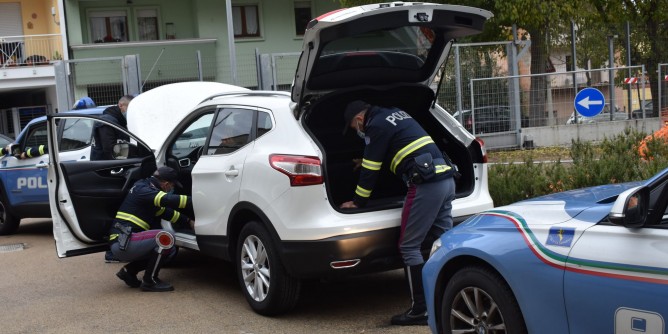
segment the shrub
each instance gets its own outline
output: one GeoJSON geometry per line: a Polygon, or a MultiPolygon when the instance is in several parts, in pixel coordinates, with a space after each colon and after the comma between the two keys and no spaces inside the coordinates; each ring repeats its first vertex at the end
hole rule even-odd
{"type": "MultiPolygon", "coordinates": [[[[642,180],[647,179],[668,166],[668,146],[663,139],[650,137],[646,144],[647,150],[644,158],[639,154],[638,147],[646,134],[628,128],[624,132],[611,138],[607,138],[597,145],[590,142],[573,141],[569,149],[570,161],[564,161],[560,158],[541,161],[544,157],[539,150],[524,150],[520,159],[516,158],[512,161],[503,161],[489,166],[489,188],[496,207],[542,195],[574,189],[598,185],[642,180]]],[[[515,152],[513,156],[518,156],[515,152]]]]}

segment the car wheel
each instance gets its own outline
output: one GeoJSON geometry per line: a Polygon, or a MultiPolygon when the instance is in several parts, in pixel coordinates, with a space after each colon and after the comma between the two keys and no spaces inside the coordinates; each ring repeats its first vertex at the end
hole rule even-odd
{"type": "Polygon", "coordinates": [[[526,327],[520,309],[512,292],[504,280],[496,273],[487,268],[477,267],[466,267],[456,272],[447,285],[443,295],[440,322],[443,333],[527,333],[526,327]]]}
{"type": "Polygon", "coordinates": [[[259,222],[249,222],[242,228],[237,245],[237,276],[244,295],[253,310],[261,315],[276,315],[289,311],[295,306],[299,296],[301,282],[297,279],[288,275],[281,262],[273,240],[268,231],[259,222]]]}
{"type": "Polygon", "coordinates": [[[6,207],[6,203],[4,199],[0,199],[0,235],[7,235],[14,234],[18,230],[20,219],[9,212],[6,207]]]}

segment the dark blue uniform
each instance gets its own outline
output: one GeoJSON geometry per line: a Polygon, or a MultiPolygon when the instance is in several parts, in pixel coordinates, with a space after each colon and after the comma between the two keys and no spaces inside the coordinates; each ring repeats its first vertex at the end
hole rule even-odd
{"type": "MultiPolygon", "coordinates": [[[[153,176],[136,182],[127,195],[117,213],[115,221],[127,226],[132,226],[132,233],[147,231],[153,229],[161,229],[161,219],[169,221],[174,224],[180,224],[185,227],[190,218],[176,210],[192,207],[192,201],[190,196],[182,195],[168,194],[161,190],[157,180],[153,176]]],[[[118,237],[118,230],[112,228],[109,239],[112,241],[118,237]]]]}
{"type": "MultiPolygon", "coordinates": [[[[373,106],[367,109],[364,118],[363,130],[366,145],[362,162],[360,176],[353,200],[356,206],[360,207],[365,205],[371,195],[381,168],[387,168],[406,182],[408,187],[401,218],[401,230],[399,242],[399,248],[406,266],[406,272],[411,294],[412,304],[409,310],[393,317],[391,323],[399,325],[426,324],[426,308],[421,275],[424,259],[421,253],[421,246],[429,234],[439,235],[453,227],[451,211],[455,195],[454,170],[445,160],[441,151],[424,129],[408,113],[396,108],[384,108],[373,106]],[[418,166],[426,167],[423,171],[418,166]]],[[[352,102],[360,108],[363,103],[352,102]]]]}
{"type": "Polygon", "coordinates": [[[156,240],[156,235],[162,231],[161,220],[165,219],[174,224],[187,225],[190,219],[177,210],[192,207],[191,196],[169,194],[161,190],[160,180],[153,176],[148,178],[137,181],[126,196],[117,213],[109,237],[111,244],[110,249],[116,259],[130,262],[119,271],[116,275],[131,287],[140,287],[147,291],[170,291],[174,288],[168,283],[159,280],[157,276],[161,266],[162,257],[172,254],[174,247],[162,251],[156,240]],[[127,230],[128,226],[132,229],[125,250],[121,245],[120,228],[127,230]],[[136,276],[140,270],[145,270],[144,279],[139,281],[136,276]]]}
{"type": "Polygon", "coordinates": [[[366,145],[362,162],[360,177],[353,201],[359,207],[364,206],[371,194],[382,166],[387,165],[392,173],[401,177],[408,177],[407,173],[413,168],[414,158],[424,153],[430,153],[436,165],[436,174],[430,182],[442,180],[452,176],[452,168],[446,164],[441,152],[432,139],[410,115],[398,108],[382,108],[373,106],[366,114],[364,128],[366,145]]]}

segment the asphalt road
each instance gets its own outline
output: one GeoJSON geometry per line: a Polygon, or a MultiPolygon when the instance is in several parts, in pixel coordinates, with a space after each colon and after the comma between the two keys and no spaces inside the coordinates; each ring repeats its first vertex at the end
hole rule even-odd
{"type": "Polygon", "coordinates": [[[123,265],[104,263],[103,253],[60,259],[56,255],[50,220],[23,220],[18,233],[10,236],[0,236],[0,249],[6,250],[6,245],[25,244],[24,250],[0,251],[0,333],[231,333],[235,334],[322,333],[429,333],[428,327],[398,327],[389,325],[389,317],[407,308],[409,303],[408,291],[401,270],[331,282],[311,282],[304,286],[299,304],[292,313],[277,317],[263,317],[253,312],[246,302],[237,283],[232,266],[226,262],[201,255],[197,252],[182,250],[172,265],[161,270],[161,278],[173,284],[177,290],[165,293],[142,292],[128,287],[113,274],[123,265]]]}

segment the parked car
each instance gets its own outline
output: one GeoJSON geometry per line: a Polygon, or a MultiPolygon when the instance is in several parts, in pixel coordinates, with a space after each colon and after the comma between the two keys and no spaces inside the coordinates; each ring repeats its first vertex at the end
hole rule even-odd
{"type": "MultiPolygon", "coordinates": [[[[50,157],[46,155],[23,159],[19,159],[11,155],[0,156],[0,235],[8,235],[16,232],[22,218],[51,218],[46,180],[47,174],[46,170],[50,157]]],[[[63,159],[74,160],[88,160],[90,156],[90,147],[92,135],[92,128],[89,122],[78,121],[68,121],[67,126],[58,135],[58,139],[62,141],[59,151],[63,159]]],[[[46,116],[41,116],[32,120],[26,125],[13,142],[22,153],[26,147],[36,147],[47,144],[46,116]]],[[[82,110],[78,110],[75,112],[95,115],[103,112],[106,106],[82,110]]],[[[8,144],[2,144],[3,148],[8,144]]]]}
{"type": "Polygon", "coordinates": [[[668,247],[664,247],[668,238],[668,168],[646,181],[621,184],[613,184],[559,193],[528,200],[480,213],[447,232],[433,244],[431,256],[422,271],[429,316],[429,324],[433,333],[490,333],[492,328],[503,328],[505,333],[665,333],[668,316],[668,247]]]}
{"type": "MultiPolygon", "coordinates": [[[[610,111],[610,107],[607,103],[599,114],[591,117],[586,117],[578,114],[578,124],[589,124],[598,122],[611,121],[610,111]]],[[[613,116],[615,121],[624,120],[628,120],[628,115],[624,112],[620,110],[616,105],[615,107],[615,112],[613,116]]],[[[575,124],[575,113],[572,113],[566,123],[567,124],[575,124]]]]}
{"type": "MultiPolygon", "coordinates": [[[[658,112],[654,110],[653,105],[653,100],[648,100],[644,101],[644,106],[645,118],[659,117],[658,116],[658,112]]],[[[632,118],[635,119],[639,119],[643,118],[643,110],[639,108],[632,111],[632,118]]]]}
{"type": "Polygon", "coordinates": [[[460,114],[459,110],[453,114],[454,119],[461,120],[462,125],[470,132],[475,134],[479,134],[510,131],[513,127],[510,125],[514,123],[514,120],[511,116],[511,111],[509,106],[497,105],[487,106],[475,107],[475,113],[471,116],[471,110],[463,110],[460,114]],[[474,127],[474,119],[475,121],[475,130],[474,127]]]}
{"type": "MultiPolygon", "coordinates": [[[[353,134],[345,136],[340,132],[344,127],[343,112],[348,102],[362,98],[373,104],[399,107],[418,121],[457,166],[460,174],[452,212],[457,223],[476,213],[494,207],[487,188],[487,169],[484,147],[441,107],[433,104],[436,94],[429,86],[446,57],[452,39],[480,32],[491,12],[469,7],[421,3],[384,3],[338,10],[312,21],[304,36],[304,48],[297,68],[292,92],[256,91],[220,83],[194,82],[171,84],[152,89],[134,98],[128,109],[128,124],[133,140],[126,160],[89,162],[58,160],[50,162],[49,187],[57,251],[60,258],[105,250],[104,237],[120,203],[135,180],[148,176],[159,166],[167,165],[176,169],[183,187],[176,191],[193,197],[195,230],[175,230],[176,245],[233,262],[243,294],[254,311],[268,316],[289,311],[297,302],[303,279],[335,277],[395,269],[402,265],[397,246],[405,184],[388,172],[382,172],[367,207],[343,211],[339,206],[352,198],[357,182],[351,159],[362,157],[365,143],[353,134]]],[[[55,114],[52,119],[50,134],[54,137],[63,121],[91,117],[55,114]]]]}

